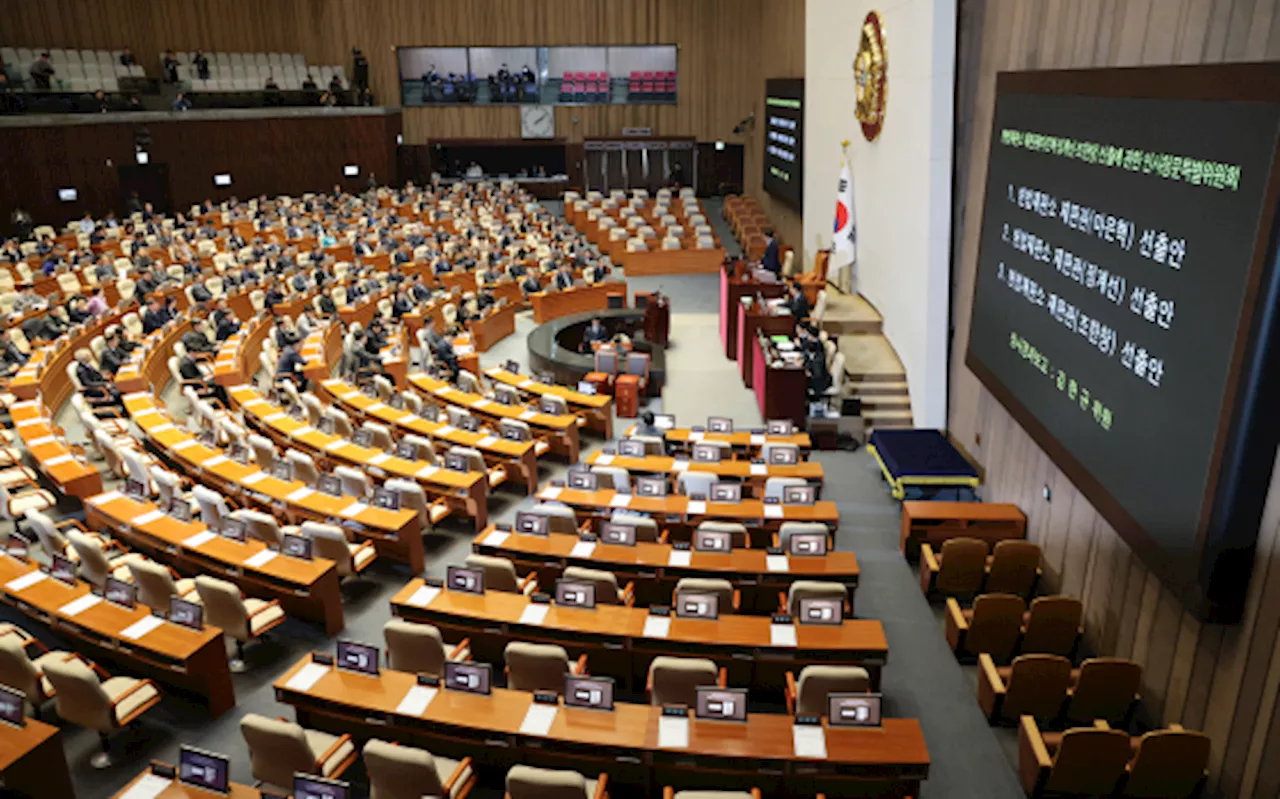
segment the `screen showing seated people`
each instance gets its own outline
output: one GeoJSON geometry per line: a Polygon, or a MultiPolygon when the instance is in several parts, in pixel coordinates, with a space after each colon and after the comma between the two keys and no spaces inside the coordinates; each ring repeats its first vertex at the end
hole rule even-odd
{"type": "Polygon", "coordinates": [[[767,79],[763,118],[758,118],[756,124],[760,126],[764,134],[763,177],[763,189],[797,210],[803,210],[804,78],[767,79]]]}
{"type": "Polygon", "coordinates": [[[1242,598],[1277,439],[1273,423],[1257,414],[1270,394],[1259,378],[1272,329],[1260,309],[1276,297],[1274,253],[1266,254],[1276,211],[1266,203],[1280,118],[1280,103],[1214,99],[1213,93],[1251,84],[1252,77],[1231,78],[1223,68],[1207,79],[1187,80],[1203,69],[1095,70],[1081,73],[1001,74],[994,116],[966,363],[1104,517],[1191,607],[1222,608],[1242,598]]]}

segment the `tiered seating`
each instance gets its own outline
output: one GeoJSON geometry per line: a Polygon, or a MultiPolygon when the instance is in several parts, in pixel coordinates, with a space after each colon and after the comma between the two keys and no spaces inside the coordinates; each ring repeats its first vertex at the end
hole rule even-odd
{"type": "Polygon", "coordinates": [[[146,78],[145,69],[139,64],[125,66],[120,63],[121,51],[67,49],[35,47],[2,47],[0,52],[11,86],[20,86],[29,84],[28,69],[42,52],[49,52],[51,63],[55,70],[53,89],[66,92],[91,92],[101,89],[107,92],[118,91],[120,78],[146,78]]]}
{"type": "Polygon", "coordinates": [[[561,78],[559,95],[560,103],[609,103],[611,82],[608,72],[564,72],[561,78]]]}
{"type": "Polygon", "coordinates": [[[718,249],[720,244],[706,218],[704,209],[690,186],[680,189],[679,197],[673,197],[670,189],[659,189],[651,200],[646,189],[634,189],[629,200],[624,190],[615,190],[607,197],[599,192],[589,192],[585,198],[575,192],[565,192],[565,217],[615,261],[622,260],[626,252],[690,249],[718,249]]]}
{"type": "MultiPolygon", "coordinates": [[[[723,214],[741,245],[743,251],[749,260],[759,260],[763,255],[768,242],[763,232],[770,227],[769,220],[755,199],[748,196],[729,195],[725,199],[723,206],[723,214]]],[[[783,274],[790,275],[794,268],[793,255],[789,254],[784,257],[783,274]]]]}
{"type": "Polygon", "coordinates": [[[347,86],[344,69],[341,65],[331,66],[308,65],[303,55],[295,53],[243,53],[213,52],[203,53],[209,63],[209,79],[201,79],[195,64],[196,52],[174,53],[179,65],[179,78],[187,83],[192,90],[226,92],[261,91],[270,76],[283,91],[301,90],[309,74],[319,90],[326,90],[335,74],[347,86]]]}
{"type": "Polygon", "coordinates": [[[631,71],[628,81],[628,101],[633,102],[665,102],[676,101],[676,71],[631,71]]]}

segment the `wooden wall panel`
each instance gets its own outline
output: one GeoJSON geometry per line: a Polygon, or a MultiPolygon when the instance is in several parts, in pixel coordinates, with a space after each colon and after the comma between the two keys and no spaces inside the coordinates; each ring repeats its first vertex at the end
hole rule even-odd
{"type": "Polygon", "coordinates": [[[1207,732],[1213,740],[1210,795],[1231,798],[1280,796],[1280,633],[1280,468],[1276,471],[1259,532],[1258,554],[1244,620],[1231,626],[1202,625],[1183,610],[1176,596],[1154,576],[964,365],[997,71],[1260,60],[1280,58],[1280,4],[1273,0],[980,0],[963,6],[958,86],[975,83],[971,101],[957,106],[956,194],[954,324],[949,422],[951,436],[975,456],[985,473],[987,500],[1017,502],[1030,516],[1029,537],[1042,545],[1048,586],[1083,597],[1089,646],[1098,652],[1136,658],[1144,664],[1143,690],[1147,710],[1160,722],[1179,722],[1207,732]],[[1051,503],[1041,496],[1043,484],[1052,488],[1051,503]]]}

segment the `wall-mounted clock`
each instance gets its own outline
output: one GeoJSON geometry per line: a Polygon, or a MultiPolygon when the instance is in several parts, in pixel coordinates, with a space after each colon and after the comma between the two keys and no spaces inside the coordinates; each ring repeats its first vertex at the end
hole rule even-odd
{"type": "Polygon", "coordinates": [[[883,125],[887,94],[887,54],[883,22],[875,10],[867,14],[861,29],[859,47],[853,65],[856,94],[855,114],[861,125],[864,136],[868,141],[874,141],[880,133],[883,125]]]}
{"type": "Polygon", "coordinates": [[[520,110],[521,116],[521,134],[524,139],[550,139],[555,137],[555,123],[553,109],[547,106],[535,105],[523,105],[520,110]]]}

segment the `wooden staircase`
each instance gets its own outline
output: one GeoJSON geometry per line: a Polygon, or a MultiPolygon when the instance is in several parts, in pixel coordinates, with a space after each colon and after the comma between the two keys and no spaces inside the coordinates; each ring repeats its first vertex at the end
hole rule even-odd
{"type": "Polygon", "coordinates": [[[846,393],[861,400],[863,417],[869,434],[875,429],[901,429],[914,427],[908,383],[903,366],[892,346],[882,333],[882,317],[862,296],[841,294],[828,287],[827,311],[823,316],[822,329],[837,341],[838,348],[846,357],[846,393]]]}

